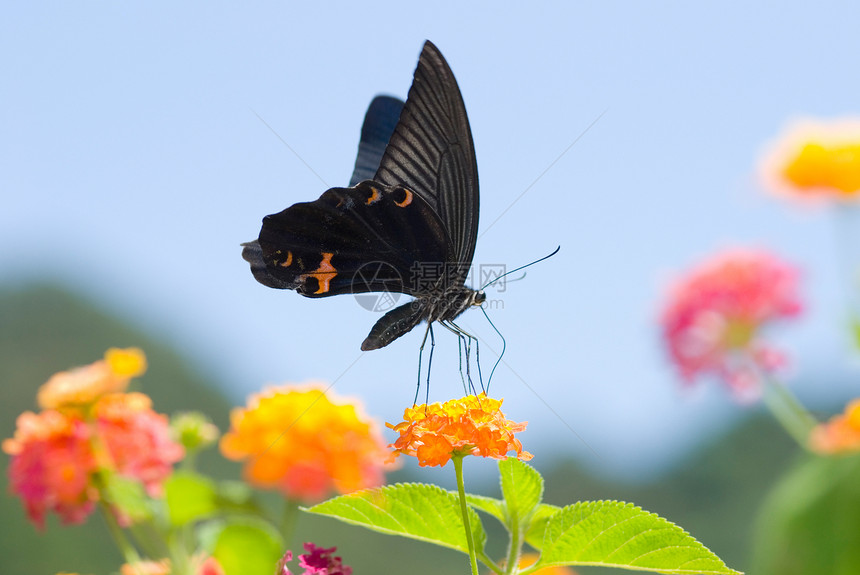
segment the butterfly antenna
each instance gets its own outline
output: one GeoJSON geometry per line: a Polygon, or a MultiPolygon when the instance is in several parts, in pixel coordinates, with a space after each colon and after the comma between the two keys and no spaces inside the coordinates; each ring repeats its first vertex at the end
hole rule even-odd
{"type": "Polygon", "coordinates": [[[525,265],[518,267],[503,274],[495,278],[483,286],[481,289],[482,290],[499,281],[503,278],[511,274],[531,266],[547,259],[557,254],[561,250],[559,245],[553,252],[539,259],[525,265]]]}
{"type": "Polygon", "coordinates": [[[512,283],[520,281],[526,278],[527,272],[524,271],[521,276],[518,277],[514,279],[508,280],[507,279],[506,283],[512,283]]]}
{"type": "Polygon", "coordinates": [[[493,375],[496,369],[501,361],[506,349],[506,341],[504,337],[491,320],[484,307],[480,306],[482,312],[494,331],[498,334],[502,341],[502,350],[491,371],[487,381],[486,390],[488,394],[493,375]]]}

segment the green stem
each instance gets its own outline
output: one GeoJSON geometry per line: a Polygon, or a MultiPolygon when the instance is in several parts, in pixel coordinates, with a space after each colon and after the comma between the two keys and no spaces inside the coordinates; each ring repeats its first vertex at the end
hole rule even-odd
{"type": "Polygon", "coordinates": [[[780,383],[768,378],[765,382],[764,401],[774,416],[799,445],[805,449],[808,449],[808,439],[811,431],[818,423],[788,389],[780,383]]]}
{"type": "Polygon", "coordinates": [[[286,498],[281,520],[280,528],[287,548],[291,544],[299,514],[299,503],[297,500],[290,498],[286,498]]]}
{"type": "Polygon", "coordinates": [[[452,458],[454,465],[457,482],[460,505],[467,542],[469,552],[472,575],[477,575],[479,574],[473,536],[469,517],[464,484],[462,464],[463,459],[463,455],[457,455],[452,458]]]}
{"type": "Polygon", "coordinates": [[[114,515],[108,504],[101,500],[100,506],[110,533],[123,556],[126,563],[133,564],[140,561],[140,557],[137,551],[125,536],[114,515]]]}
{"type": "Polygon", "coordinates": [[[510,536],[509,547],[507,557],[507,563],[505,573],[509,575],[517,572],[522,545],[522,530],[518,517],[514,524],[510,525],[510,536]]]}

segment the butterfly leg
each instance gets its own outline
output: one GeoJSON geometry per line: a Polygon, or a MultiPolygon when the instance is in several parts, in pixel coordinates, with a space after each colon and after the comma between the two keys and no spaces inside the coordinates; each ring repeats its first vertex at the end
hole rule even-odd
{"type": "Polygon", "coordinates": [[[483,385],[479,360],[479,343],[477,338],[464,330],[452,321],[441,322],[445,328],[458,336],[458,349],[460,352],[460,371],[464,386],[465,393],[477,393],[471,377],[471,352],[472,342],[475,341],[476,355],[476,360],[478,365],[479,381],[483,391],[483,385]],[[463,357],[465,351],[466,365],[465,376],[463,370],[463,357]]]}
{"type": "MultiPolygon", "coordinates": [[[[478,338],[463,329],[458,325],[452,321],[448,322],[453,326],[462,337],[467,338],[469,343],[467,354],[467,375],[469,375],[469,357],[471,346],[471,342],[474,341],[476,362],[479,378],[479,383],[482,391],[486,391],[484,387],[480,362],[480,347],[478,338]]],[[[471,377],[469,376],[469,382],[473,391],[475,391],[474,387],[471,381],[471,377]]]]}
{"type": "Polygon", "coordinates": [[[433,351],[435,347],[435,339],[432,328],[432,322],[429,322],[423,338],[422,343],[419,349],[419,360],[416,393],[413,401],[413,405],[417,404],[418,395],[420,391],[422,356],[427,341],[428,333],[430,337],[431,345],[428,361],[427,384],[425,404],[429,401],[429,379],[432,362],[433,351]]]}

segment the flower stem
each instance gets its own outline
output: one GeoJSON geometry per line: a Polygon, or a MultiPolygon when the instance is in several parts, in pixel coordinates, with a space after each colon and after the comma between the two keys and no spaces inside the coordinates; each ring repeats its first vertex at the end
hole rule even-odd
{"type": "Polygon", "coordinates": [[[290,498],[286,498],[281,520],[280,530],[283,536],[284,540],[288,547],[291,543],[298,518],[299,512],[299,503],[297,500],[290,498]]]}
{"type": "Polygon", "coordinates": [[[463,455],[457,455],[452,457],[456,475],[460,504],[466,536],[470,559],[472,575],[479,575],[474,541],[470,523],[464,485],[462,463],[463,459],[463,455]]]}
{"type": "Polygon", "coordinates": [[[810,432],[816,426],[817,422],[788,389],[782,384],[771,379],[765,381],[764,401],[774,416],[799,445],[805,449],[808,449],[808,440],[810,432]]]}
{"type": "Polygon", "coordinates": [[[125,536],[114,515],[108,504],[102,501],[100,506],[109,531],[123,556],[126,563],[133,564],[140,561],[140,557],[137,551],[125,536]]]}

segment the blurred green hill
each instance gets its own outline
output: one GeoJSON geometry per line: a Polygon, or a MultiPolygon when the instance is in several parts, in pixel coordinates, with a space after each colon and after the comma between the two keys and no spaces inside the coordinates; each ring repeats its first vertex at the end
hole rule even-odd
{"type": "MultiPolygon", "coordinates": [[[[150,369],[140,381],[140,389],[152,397],[156,411],[167,413],[193,409],[207,413],[223,431],[227,427],[230,402],[192,370],[177,353],[154,338],[109,315],[85,299],[52,285],[32,285],[15,289],[0,289],[0,437],[12,436],[16,418],[22,411],[35,409],[35,390],[56,371],[96,361],[108,347],[138,346],[146,351],[150,369]]],[[[631,501],[682,526],[736,569],[744,570],[749,563],[749,543],[757,510],[772,485],[794,459],[797,451],[782,431],[767,418],[754,418],[699,452],[671,474],[649,484],[613,482],[586,472],[572,461],[537,464],[547,480],[546,502],[562,505],[585,499],[613,499],[631,501]]],[[[5,471],[0,480],[0,517],[0,574],[51,574],[66,571],[97,575],[116,572],[121,561],[100,518],[94,514],[84,526],[62,527],[51,517],[45,532],[39,534],[27,520],[20,502],[10,495],[5,471]]],[[[315,541],[325,546],[338,545],[338,552],[357,574],[390,572],[393,565],[407,565],[411,575],[466,572],[466,560],[461,554],[402,539],[393,543],[389,537],[356,529],[324,518],[302,516],[299,526],[302,541],[315,541]]],[[[200,468],[221,478],[238,478],[238,466],[222,460],[214,449],[201,459],[200,468]]],[[[389,479],[393,481],[421,480],[402,470],[389,479]]],[[[276,516],[281,506],[276,496],[263,498],[276,516]]],[[[498,488],[491,486],[481,492],[496,497],[498,488]]],[[[581,573],[598,573],[606,569],[582,569],[581,573]]],[[[9,457],[1,456],[5,468],[9,457]]],[[[292,545],[298,551],[301,541],[292,545]]]]}

